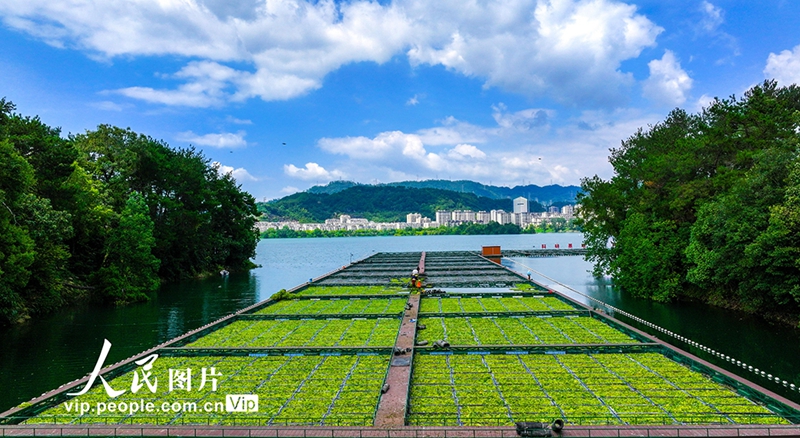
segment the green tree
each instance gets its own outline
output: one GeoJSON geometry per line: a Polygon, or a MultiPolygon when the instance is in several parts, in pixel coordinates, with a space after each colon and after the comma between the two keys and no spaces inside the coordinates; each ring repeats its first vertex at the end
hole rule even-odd
{"type": "Polygon", "coordinates": [[[154,225],[143,197],[135,191],[129,197],[119,219],[119,223],[111,232],[106,242],[104,266],[97,272],[97,283],[99,284],[101,297],[105,300],[120,304],[147,300],[149,292],[156,290],[159,284],[158,273],[160,261],[151,253],[156,243],[153,235],[154,225]]]}
{"type": "Polygon", "coordinates": [[[27,305],[21,292],[28,283],[30,276],[30,267],[35,259],[35,244],[24,225],[20,206],[34,182],[33,169],[8,141],[2,140],[0,144],[0,313],[5,321],[13,321],[28,315],[27,305]]]}
{"type": "Polygon", "coordinates": [[[582,180],[580,227],[584,229],[589,252],[587,258],[595,262],[595,272],[614,276],[616,283],[636,295],[666,300],[685,295],[698,296],[711,301],[729,300],[756,309],[779,302],[788,302],[792,292],[779,292],[775,289],[791,291],[794,279],[800,272],[788,262],[787,254],[792,254],[790,237],[792,204],[787,189],[787,162],[796,161],[800,128],[800,89],[796,86],[780,88],[774,81],[768,81],[746,92],[744,97],[717,100],[699,114],[693,115],[676,109],[662,122],[636,133],[610,152],[615,175],[608,181],[595,177],[582,180]]]}

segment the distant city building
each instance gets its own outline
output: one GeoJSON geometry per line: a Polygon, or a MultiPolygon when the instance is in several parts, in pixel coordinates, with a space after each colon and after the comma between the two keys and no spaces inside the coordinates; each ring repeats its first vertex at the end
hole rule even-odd
{"type": "Polygon", "coordinates": [[[501,225],[511,223],[511,217],[510,213],[506,212],[503,210],[492,210],[490,213],[490,220],[496,222],[501,225]]]}
{"type": "Polygon", "coordinates": [[[513,213],[529,213],[529,204],[527,199],[523,197],[518,197],[513,200],[513,213]]]}
{"type": "Polygon", "coordinates": [[[417,223],[421,223],[422,219],[422,215],[418,213],[409,213],[406,218],[406,223],[410,224],[417,223]]]}
{"type": "Polygon", "coordinates": [[[531,213],[525,212],[515,213],[511,214],[511,223],[516,225],[523,229],[528,227],[532,222],[532,217],[531,213]]]}
{"type": "Polygon", "coordinates": [[[501,225],[514,224],[522,228],[526,228],[532,225],[537,226],[559,217],[567,219],[572,219],[578,214],[580,205],[567,205],[561,208],[551,206],[545,213],[532,213],[528,211],[528,202],[526,198],[520,197],[513,200],[513,213],[502,210],[480,211],[476,212],[469,210],[437,210],[435,222],[419,213],[407,213],[405,222],[398,222],[376,223],[363,218],[353,218],[348,215],[342,215],[337,218],[328,219],[323,223],[306,223],[302,224],[296,221],[268,222],[260,221],[254,225],[261,232],[271,229],[280,229],[286,227],[295,231],[311,231],[317,229],[325,231],[369,229],[384,230],[397,230],[407,228],[433,228],[441,226],[454,226],[465,223],[476,223],[487,224],[493,221],[501,225]]]}

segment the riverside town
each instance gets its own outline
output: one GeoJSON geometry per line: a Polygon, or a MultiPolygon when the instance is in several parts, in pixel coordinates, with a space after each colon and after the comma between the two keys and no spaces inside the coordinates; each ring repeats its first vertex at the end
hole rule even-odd
{"type": "Polygon", "coordinates": [[[354,218],[349,215],[340,215],[338,219],[328,219],[323,223],[301,223],[297,221],[270,222],[260,221],[256,222],[256,226],[261,233],[271,229],[281,229],[285,227],[294,231],[306,231],[319,230],[326,231],[349,230],[399,230],[407,228],[422,229],[445,227],[451,227],[470,223],[485,224],[495,222],[501,225],[508,224],[513,224],[523,229],[532,226],[537,227],[547,223],[551,220],[557,218],[568,220],[573,220],[579,205],[566,205],[562,207],[550,207],[547,212],[534,213],[528,211],[528,200],[522,196],[513,200],[513,212],[508,212],[501,210],[482,211],[460,210],[449,211],[445,210],[436,210],[435,221],[418,213],[409,213],[405,222],[375,222],[361,218],[354,218]]]}

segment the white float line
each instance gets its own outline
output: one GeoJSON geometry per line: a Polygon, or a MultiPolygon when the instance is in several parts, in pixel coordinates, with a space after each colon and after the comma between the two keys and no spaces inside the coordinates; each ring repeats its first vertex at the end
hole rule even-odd
{"type": "Polygon", "coordinates": [[[547,276],[520,262],[514,260],[510,260],[511,262],[519,265],[530,271],[575,293],[631,319],[655,330],[661,332],[726,361],[740,367],[744,370],[752,372],[757,375],[795,391],[800,391],[800,387],[794,384],[754,367],[750,366],[743,362],[735,359],[675,333],[608,304],[598,299],[585,294],[557,280],[547,276]]]}

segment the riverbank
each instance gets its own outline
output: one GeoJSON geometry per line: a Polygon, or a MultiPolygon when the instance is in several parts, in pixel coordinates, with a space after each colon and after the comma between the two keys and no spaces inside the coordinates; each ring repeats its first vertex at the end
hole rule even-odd
{"type": "Polygon", "coordinates": [[[758,317],[768,322],[782,325],[800,331],[800,312],[794,312],[785,310],[757,308],[733,298],[727,297],[720,293],[712,293],[698,291],[688,294],[680,299],[692,302],[697,302],[727,310],[744,313],[758,317]]]}
{"type": "Polygon", "coordinates": [[[346,237],[365,237],[416,236],[441,235],[503,235],[526,234],[569,233],[580,232],[577,228],[569,223],[562,226],[554,227],[550,225],[537,227],[522,228],[514,224],[507,224],[501,225],[494,222],[486,224],[467,223],[452,227],[442,226],[434,228],[419,228],[387,229],[323,230],[319,229],[309,230],[293,230],[286,227],[279,229],[269,229],[260,234],[262,239],[283,238],[346,237]]]}

